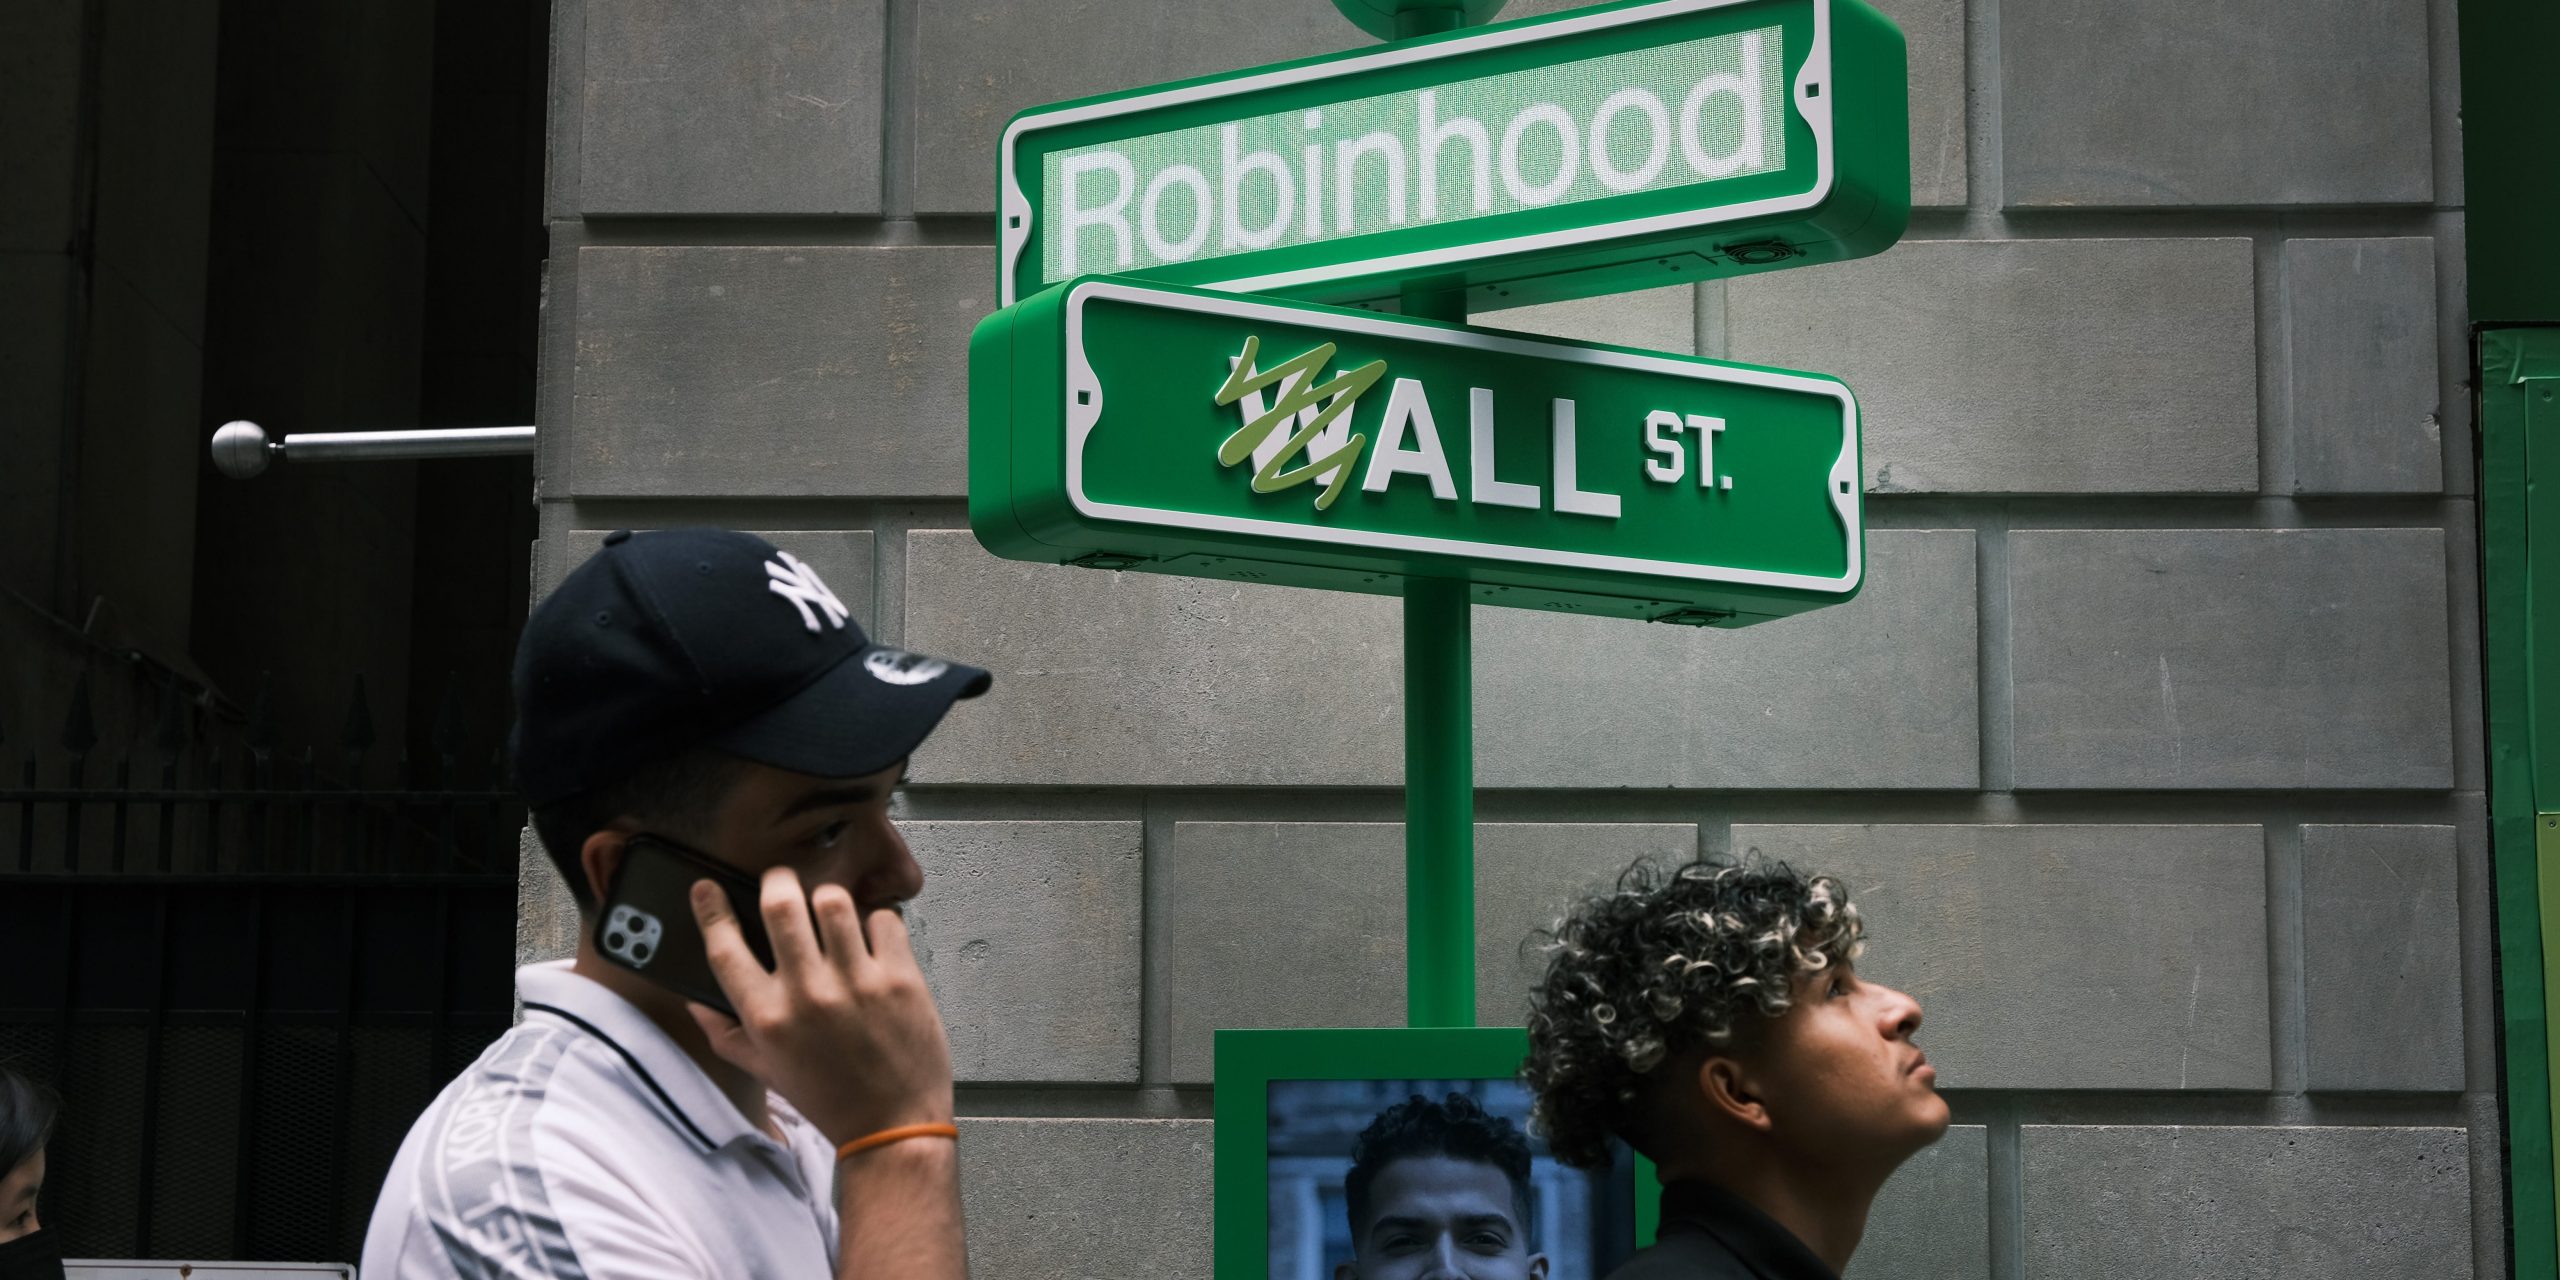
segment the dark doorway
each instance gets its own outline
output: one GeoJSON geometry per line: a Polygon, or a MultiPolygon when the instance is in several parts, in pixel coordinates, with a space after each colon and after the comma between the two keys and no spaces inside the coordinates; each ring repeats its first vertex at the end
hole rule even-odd
{"type": "Polygon", "coordinates": [[[26,0],[0,9],[0,287],[0,396],[15,464],[0,472],[0,1059],[59,1084],[66,1103],[50,1162],[43,1217],[74,1257],[354,1261],[380,1180],[409,1121],[510,1020],[518,808],[506,791],[507,666],[525,613],[534,518],[528,458],[279,466],[247,482],[219,476],[205,448],[215,424],[243,417],[284,432],[533,423],[541,288],[548,0],[232,0],[172,6],[137,0],[26,0]]]}

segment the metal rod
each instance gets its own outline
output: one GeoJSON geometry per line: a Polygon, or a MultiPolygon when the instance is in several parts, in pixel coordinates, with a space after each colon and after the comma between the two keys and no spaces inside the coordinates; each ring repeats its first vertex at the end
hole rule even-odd
{"type": "MultiPolygon", "coordinates": [[[[1472,641],[1469,584],[1463,580],[1408,578],[1403,601],[1404,700],[1406,764],[1407,1021],[1410,1026],[1473,1027],[1476,1013],[1473,827],[1472,641]]],[[[1411,0],[1397,15],[1396,34],[1407,38],[1457,29],[1466,23],[1462,8],[1430,6],[1432,0],[1411,0]]],[[[1464,323],[1468,317],[1464,291],[1415,288],[1403,291],[1401,311],[1407,316],[1464,323]]]]}
{"type": "Polygon", "coordinates": [[[271,441],[263,427],[246,420],[224,424],[213,436],[210,447],[217,469],[235,480],[260,475],[276,458],[297,461],[369,461],[533,454],[538,433],[534,426],[513,426],[286,434],[281,441],[271,441]]]}
{"type": "Polygon", "coordinates": [[[1409,1026],[1471,1027],[1475,1016],[1471,632],[1467,583],[1417,578],[1406,581],[1403,607],[1406,769],[1406,874],[1409,1026]]]}
{"type": "Polygon", "coordinates": [[[291,461],[344,461],[516,455],[533,453],[537,429],[531,426],[494,427],[322,433],[296,433],[285,435],[277,452],[291,461]]]}

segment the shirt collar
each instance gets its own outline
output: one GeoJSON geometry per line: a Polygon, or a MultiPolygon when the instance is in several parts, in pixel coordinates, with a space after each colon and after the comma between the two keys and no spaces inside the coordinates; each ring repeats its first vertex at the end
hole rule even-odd
{"type": "MultiPolygon", "coordinates": [[[[563,1022],[604,1043],[621,1057],[651,1101],[664,1112],[670,1124],[707,1153],[743,1139],[773,1140],[752,1126],[727,1096],[675,1042],[636,1006],[603,985],[571,971],[572,959],[528,965],[517,970],[518,991],[528,1015],[541,1015],[563,1022]]],[[[769,1106],[780,1100],[768,1093],[769,1106]]]]}
{"type": "Polygon", "coordinates": [[[1701,1231],[1714,1237],[1757,1275],[1770,1280],[1839,1280],[1836,1274],[1789,1230],[1737,1195],[1702,1181],[1676,1181],[1663,1187],[1659,1234],[1675,1234],[1681,1229],[1701,1231]]]}

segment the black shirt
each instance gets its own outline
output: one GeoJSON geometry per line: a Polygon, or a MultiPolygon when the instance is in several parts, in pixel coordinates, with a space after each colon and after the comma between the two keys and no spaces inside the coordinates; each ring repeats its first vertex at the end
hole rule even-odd
{"type": "Polygon", "coordinates": [[[1664,1188],[1657,1241],[1610,1274],[1608,1280],[1838,1280],[1837,1275],[1788,1230],[1736,1195],[1701,1182],[1676,1182],[1664,1188]]]}

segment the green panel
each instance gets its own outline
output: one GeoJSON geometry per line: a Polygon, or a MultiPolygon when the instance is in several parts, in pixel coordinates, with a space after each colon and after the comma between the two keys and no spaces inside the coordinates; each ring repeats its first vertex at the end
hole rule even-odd
{"type": "Polygon", "coordinates": [[[1475,309],[1585,296],[1872,254],[1895,242],[1909,217],[1905,42],[1895,25],[1858,0],[1634,0],[1035,108],[1014,117],[999,148],[999,299],[1007,304],[1083,274],[1108,273],[1332,302],[1384,302],[1413,280],[1465,291],[1475,309]]]}
{"type": "Polygon", "coordinates": [[[972,521],[985,545],[1007,557],[1396,595],[1409,577],[1467,581],[1475,603],[1736,626],[1851,598],[1864,577],[1856,401],[1831,377],[1105,277],[1061,286],[989,318],[972,344],[972,521]]]}
{"type": "MultiPolygon", "coordinates": [[[[1219,1030],[1214,1033],[1213,1172],[1213,1274],[1216,1280],[1267,1280],[1269,1217],[1267,1197],[1269,1087],[1274,1081],[1515,1079],[1528,1051],[1527,1032],[1520,1028],[1385,1028],[1381,1029],[1219,1030]]],[[[1660,1189],[1655,1166],[1640,1156],[1635,1159],[1636,1246],[1651,1245],[1658,1217],[1660,1189]]]]}
{"type": "Polygon", "coordinates": [[[2560,322],[2560,238],[2551,231],[2552,210],[2560,207],[2560,164],[2554,163],[2551,139],[2560,136],[2560,95],[2552,91],[2554,51],[2560,51],[2560,5],[2547,0],[2461,0],[2459,7],[2466,250],[2469,312],[2476,324],[2489,325],[2560,322]]]}
{"type": "Polygon", "coordinates": [[[2554,482],[2533,483],[2533,465],[2560,476],[2560,448],[2536,447],[2535,434],[2560,428],[2552,397],[2560,382],[2560,330],[2493,330],[2480,334],[2480,469],[2491,822],[2507,1133],[2510,1233],[2515,1274],[2541,1276],[2560,1270],[2560,1242],[2554,1239],[2560,1204],[2555,1204],[2552,1054],[2544,899],[2551,854],[2543,849],[2542,805],[2560,809],[2560,791],[2537,791],[2537,779],[2560,754],[2560,655],[2551,651],[2560,638],[2560,592],[2543,584],[2560,564],[2541,549],[2560,524],[2554,482]]]}

